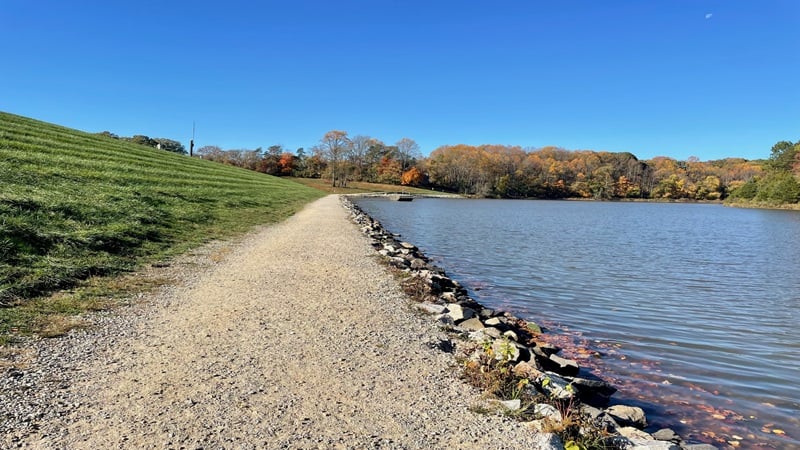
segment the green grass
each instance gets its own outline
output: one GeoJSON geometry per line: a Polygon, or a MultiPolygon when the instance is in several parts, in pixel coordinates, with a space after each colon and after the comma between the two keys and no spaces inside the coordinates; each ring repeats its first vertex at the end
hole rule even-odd
{"type": "Polygon", "coordinates": [[[286,180],[58,126],[10,114],[0,112],[0,306],[0,334],[8,331],[14,305],[73,286],[91,277],[111,275],[136,269],[143,264],[167,258],[213,239],[241,233],[257,224],[277,222],[291,215],[308,202],[325,195],[320,191],[286,180]]]}
{"type": "Polygon", "coordinates": [[[442,195],[442,192],[428,189],[388,184],[361,182],[349,182],[347,187],[332,187],[329,179],[315,178],[288,178],[291,180],[302,184],[328,193],[345,194],[370,193],[379,193],[386,192],[397,193],[401,192],[410,194],[427,195],[433,194],[442,195]]]}

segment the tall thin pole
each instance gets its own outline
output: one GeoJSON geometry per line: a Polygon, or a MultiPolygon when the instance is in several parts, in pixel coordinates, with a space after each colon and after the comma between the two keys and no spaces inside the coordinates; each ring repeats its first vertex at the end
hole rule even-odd
{"type": "Polygon", "coordinates": [[[193,121],[193,127],[192,138],[190,142],[190,157],[194,156],[193,155],[193,151],[195,134],[195,121],[193,121]]]}

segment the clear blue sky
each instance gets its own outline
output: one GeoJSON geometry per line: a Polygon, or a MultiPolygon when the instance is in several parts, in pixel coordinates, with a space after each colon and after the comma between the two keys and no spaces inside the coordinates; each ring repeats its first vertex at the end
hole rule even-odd
{"type": "Polygon", "coordinates": [[[569,0],[287,1],[66,1],[0,0],[0,110],[94,132],[106,130],[122,135],[143,134],[189,142],[195,120],[197,146],[213,144],[226,148],[253,148],[281,144],[291,150],[314,145],[331,128],[373,136],[392,144],[404,136],[416,140],[426,154],[441,145],[490,143],[632,152],[643,159],[661,155],[682,159],[695,155],[704,160],[733,156],[755,159],[767,157],[774,142],[800,138],[800,0],[569,0]]]}

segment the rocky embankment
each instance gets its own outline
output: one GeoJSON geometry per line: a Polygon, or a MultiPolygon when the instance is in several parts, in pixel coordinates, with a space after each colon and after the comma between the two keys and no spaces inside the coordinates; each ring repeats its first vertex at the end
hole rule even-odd
{"type": "Polygon", "coordinates": [[[579,420],[583,424],[590,424],[592,430],[582,430],[603,436],[604,444],[618,448],[647,450],[707,450],[716,448],[710,444],[688,444],[672,429],[662,429],[650,434],[644,431],[648,424],[645,412],[639,407],[618,404],[609,406],[611,396],[617,391],[613,386],[583,371],[576,361],[559,356],[560,349],[536,339],[542,330],[536,325],[515,317],[508,312],[496,311],[481,305],[469,296],[467,290],[456,280],[449,278],[443,269],[436,266],[412,243],[403,242],[345,197],[341,197],[345,206],[350,210],[352,218],[372,241],[373,248],[393,267],[406,273],[412,284],[423,287],[412,295],[421,301],[414,306],[429,315],[451,334],[456,347],[465,348],[462,355],[467,362],[476,362],[490,358],[501,361],[504,369],[512,371],[520,389],[528,392],[527,398],[546,398],[552,402],[526,405],[518,398],[500,399],[499,403],[506,412],[527,421],[527,425],[546,431],[562,429],[566,420],[579,420]],[[564,410],[563,405],[569,406],[569,411],[564,410]],[[522,408],[532,413],[522,413],[522,408]],[[566,413],[574,417],[564,417],[566,413]]]}

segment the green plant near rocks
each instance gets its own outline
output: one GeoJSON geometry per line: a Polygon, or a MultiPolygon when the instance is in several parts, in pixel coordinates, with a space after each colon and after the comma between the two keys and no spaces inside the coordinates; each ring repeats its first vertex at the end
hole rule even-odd
{"type": "Polygon", "coordinates": [[[501,358],[496,357],[491,341],[486,341],[481,344],[482,350],[473,357],[463,361],[465,379],[491,396],[501,400],[514,400],[519,399],[525,402],[532,399],[526,398],[526,388],[530,380],[513,373],[509,357],[501,353],[501,358]]]}
{"type": "Polygon", "coordinates": [[[514,355],[516,350],[512,342],[507,338],[503,338],[502,342],[501,342],[499,350],[499,354],[500,360],[508,364],[512,361],[514,355]]]}
{"type": "MultiPolygon", "coordinates": [[[[562,421],[542,419],[542,431],[554,433],[560,437],[565,444],[565,449],[576,450],[615,450],[617,447],[609,443],[610,435],[602,425],[580,411],[579,405],[574,398],[560,399],[553,395],[546,395],[537,391],[529,378],[514,374],[513,343],[506,339],[497,347],[489,340],[483,342],[469,351],[473,356],[463,359],[463,376],[468,382],[484,391],[487,395],[500,400],[520,400],[521,408],[517,410],[505,410],[504,414],[522,422],[542,418],[535,415],[535,405],[543,403],[551,405],[559,411],[562,421]]],[[[545,386],[551,382],[548,377],[540,382],[545,386]]],[[[575,388],[569,385],[564,389],[571,390],[575,388]]],[[[482,409],[484,413],[492,410],[482,409]]]]}

